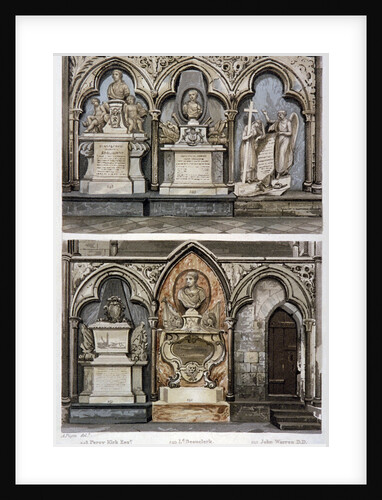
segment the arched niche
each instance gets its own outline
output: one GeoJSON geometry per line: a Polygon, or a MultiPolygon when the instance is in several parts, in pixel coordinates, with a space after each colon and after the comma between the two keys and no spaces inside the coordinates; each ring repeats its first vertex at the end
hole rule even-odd
{"type": "Polygon", "coordinates": [[[131,292],[130,300],[141,305],[146,308],[151,317],[153,306],[153,298],[151,290],[142,278],[137,271],[117,264],[106,264],[87,276],[78,287],[72,301],[70,312],[70,317],[80,317],[80,312],[88,303],[100,300],[100,293],[101,287],[105,280],[112,278],[118,278],[124,280],[128,285],[131,292]]]}
{"type": "Polygon", "coordinates": [[[153,85],[145,71],[132,61],[122,57],[104,57],[97,56],[85,58],[75,57],[71,57],[72,71],[69,100],[70,109],[82,109],[83,105],[87,98],[98,95],[100,91],[100,87],[105,75],[111,74],[111,70],[118,69],[129,78],[136,95],[144,99],[147,103],[150,109],[154,109],[153,96],[153,85]]]}
{"type": "Polygon", "coordinates": [[[156,103],[158,108],[162,107],[164,102],[170,97],[176,95],[177,87],[181,73],[188,70],[195,70],[201,73],[206,83],[206,92],[209,97],[213,96],[219,100],[227,110],[230,106],[229,93],[229,84],[223,71],[219,71],[219,69],[211,64],[207,59],[194,57],[186,57],[180,62],[176,62],[169,66],[165,69],[156,83],[157,99],[156,103]]]}
{"type": "MultiPolygon", "coordinates": [[[[156,365],[156,378],[158,387],[165,386],[174,375],[172,367],[162,359],[160,352],[166,329],[165,320],[165,311],[169,305],[170,309],[177,311],[180,315],[184,312],[179,306],[177,299],[177,292],[184,284],[184,278],[189,271],[196,271],[199,277],[198,283],[206,292],[207,297],[206,304],[201,313],[213,312],[217,317],[216,329],[226,331],[225,321],[227,316],[226,287],[222,282],[216,265],[210,265],[208,261],[210,259],[209,252],[205,253],[203,249],[197,245],[192,244],[184,246],[173,253],[156,286],[155,293],[159,306],[158,311],[158,334],[156,365]]],[[[218,386],[227,391],[228,387],[228,345],[225,335],[224,339],[226,354],[222,362],[212,368],[211,379],[216,380],[218,386]]],[[[205,381],[201,380],[192,386],[203,386],[205,381]]],[[[190,385],[186,381],[182,380],[180,385],[185,386],[190,385]]]]}
{"type": "MultiPolygon", "coordinates": [[[[124,316],[132,324],[132,331],[142,323],[144,324],[147,335],[148,352],[151,352],[151,340],[149,318],[149,312],[145,306],[136,300],[132,301],[132,292],[128,281],[123,276],[117,276],[112,274],[103,279],[99,286],[97,294],[98,298],[91,301],[87,301],[79,310],[80,323],[83,323],[88,326],[105,317],[105,312],[104,308],[107,304],[107,300],[113,296],[117,296],[121,301],[124,311],[124,316]]],[[[151,368],[149,359],[148,365],[143,369],[142,378],[143,390],[148,394],[150,391],[150,372],[151,368]]],[[[83,366],[79,363],[78,372],[78,391],[81,392],[83,385],[83,366]]],[[[81,354],[81,344],[83,341],[81,334],[77,335],[77,353],[81,354]]]]}
{"type": "Polygon", "coordinates": [[[314,305],[305,286],[289,268],[276,264],[266,264],[256,268],[249,273],[240,281],[232,292],[230,300],[232,304],[232,311],[231,315],[234,319],[240,308],[247,304],[251,304],[253,300],[253,290],[258,281],[265,278],[274,278],[282,285],[285,291],[285,300],[297,306],[301,312],[304,320],[314,318],[314,305]]]}
{"type": "Polygon", "coordinates": [[[251,101],[253,102],[253,108],[258,112],[252,116],[252,119],[260,119],[266,128],[267,121],[261,110],[266,109],[270,118],[276,120],[278,111],[285,110],[288,117],[293,113],[297,114],[299,123],[294,152],[294,162],[290,172],[292,178],[291,185],[291,190],[296,190],[301,191],[305,180],[306,164],[306,156],[309,152],[306,147],[306,134],[305,127],[306,117],[303,113],[305,103],[300,96],[295,93],[286,91],[286,77],[281,78],[280,74],[270,70],[263,70],[251,78],[252,84],[252,95],[246,95],[238,104],[238,112],[235,123],[235,181],[240,181],[240,147],[242,140],[244,127],[248,124],[248,114],[244,109],[248,109],[251,101]]]}

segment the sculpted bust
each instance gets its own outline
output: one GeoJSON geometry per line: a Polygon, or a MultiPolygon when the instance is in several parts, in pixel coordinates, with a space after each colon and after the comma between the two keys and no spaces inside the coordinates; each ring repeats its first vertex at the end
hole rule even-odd
{"type": "Polygon", "coordinates": [[[190,90],[188,94],[189,99],[183,106],[183,112],[185,116],[189,119],[195,119],[199,118],[202,113],[203,110],[201,106],[197,100],[198,96],[198,92],[195,90],[190,90]]]}
{"type": "Polygon", "coordinates": [[[113,100],[113,99],[124,100],[130,95],[130,91],[128,86],[123,80],[123,76],[122,71],[118,70],[113,70],[112,75],[114,82],[109,85],[107,92],[108,99],[113,100]]]}
{"type": "Polygon", "coordinates": [[[199,277],[199,274],[195,271],[191,271],[186,274],[186,286],[180,289],[178,293],[178,299],[186,309],[193,309],[197,310],[202,304],[206,298],[206,294],[204,289],[196,284],[199,277]]]}

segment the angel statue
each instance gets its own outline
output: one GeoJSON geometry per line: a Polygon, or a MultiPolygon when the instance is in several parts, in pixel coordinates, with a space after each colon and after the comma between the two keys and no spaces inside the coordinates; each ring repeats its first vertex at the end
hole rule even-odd
{"type": "Polygon", "coordinates": [[[143,122],[143,118],[147,115],[147,111],[140,103],[136,103],[136,98],[130,94],[126,99],[126,103],[124,107],[125,117],[127,128],[127,133],[133,133],[134,131],[138,131],[144,133],[142,126],[143,122]]]}
{"type": "Polygon", "coordinates": [[[277,114],[277,120],[271,120],[268,115],[266,110],[262,110],[263,113],[267,121],[270,125],[268,128],[268,132],[276,132],[274,156],[276,176],[274,177],[277,179],[288,174],[294,160],[294,149],[299,126],[299,121],[296,113],[292,113],[288,119],[285,110],[279,110],[277,114]]]}

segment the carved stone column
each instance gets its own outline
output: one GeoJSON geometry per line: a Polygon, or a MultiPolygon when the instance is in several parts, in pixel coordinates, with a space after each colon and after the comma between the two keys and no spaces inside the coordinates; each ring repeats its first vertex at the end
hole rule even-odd
{"type": "Polygon", "coordinates": [[[70,324],[70,331],[69,354],[69,387],[70,397],[72,402],[77,400],[78,396],[78,329],[81,319],[81,318],[75,317],[69,318],[70,324]]]}
{"type": "Polygon", "coordinates": [[[159,189],[159,118],[161,111],[159,110],[152,110],[149,112],[152,118],[151,127],[151,161],[152,167],[151,186],[151,190],[158,191],[159,189]]]}
{"type": "MultiPolygon", "coordinates": [[[[69,333],[70,331],[68,318],[69,314],[70,298],[70,268],[71,254],[67,251],[62,255],[62,329],[61,352],[61,397],[62,419],[63,422],[68,420],[68,411],[70,404],[70,337],[69,333]]],[[[64,242],[64,247],[67,249],[68,242],[64,242]]]]}
{"type": "Polygon", "coordinates": [[[71,183],[69,155],[69,147],[68,143],[69,133],[68,100],[69,96],[68,88],[69,84],[69,59],[66,55],[61,58],[62,64],[62,182],[63,192],[71,192],[71,183]]]}
{"type": "MultiPolygon", "coordinates": [[[[322,258],[319,254],[314,258],[316,266],[315,275],[315,299],[316,321],[316,345],[317,349],[321,355],[322,346],[322,258]]],[[[319,368],[318,372],[316,374],[316,392],[315,397],[320,400],[321,398],[322,387],[321,386],[321,375],[320,373],[322,368],[321,363],[321,356],[317,360],[319,368]]]]}
{"type": "Polygon", "coordinates": [[[238,112],[236,110],[230,109],[231,110],[226,110],[224,114],[227,118],[228,138],[228,179],[227,186],[231,191],[234,187],[234,164],[235,166],[234,157],[234,121],[236,116],[238,112]]]}
{"type": "Polygon", "coordinates": [[[158,317],[151,317],[148,319],[151,329],[151,395],[150,397],[151,401],[158,401],[158,394],[156,372],[156,367],[157,345],[157,329],[158,317]]]}
{"type": "Polygon", "coordinates": [[[234,388],[234,324],[236,323],[236,319],[229,317],[225,321],[228,327],[228,390],[226,398],[226,401],[235,401],[234,388]]]}
{"type": "Polygon", "coordinates": [[[322,61],[322,56],[316,56],[316,109],[315,132],[315,169],[314,182],[312,186],[312,193],[322,194],[322,76],[323,72],[322,61]]]}
{"type": "Polygon", "coordinates": [[[305,401],[312,401],[315,397],[315,382],[316,376],[315,377],[316,354],[316,323],[315,319],[305,319],[304,322],[306,337],[307,348],[306,353],[307,357],[306,366],[306,373],[305,396],[305,401]]]}
{"type": "Polygon", "coordinates": [[[314,126],[314,111],[307,111],[303,113],[306,119],[305,126],[305,179],[303,185],[303,190],[308,192],[312,192],[313,174],[313,148],[314,126]]]}
{"type": "Polygon", "coordinates": [[[70,173],[72,189],[75,190],[79,190],[80,186],[79,171],[79,118],[83,109],[75,108],[69,110],[69,155],[70,173]]]}

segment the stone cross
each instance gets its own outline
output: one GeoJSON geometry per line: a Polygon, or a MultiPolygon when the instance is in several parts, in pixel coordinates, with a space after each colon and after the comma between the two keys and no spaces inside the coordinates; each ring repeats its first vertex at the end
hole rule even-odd
{"type": "MultiPolygon", "coordinates": [[[[253,101],[251,100],[249,108],[245,108],[243,112],[248,112],[248,129],[247,127],[248,134],[250,133],[252,120],[252,113],[257,113],[258,111],[257,110],[253,108],[253,101]]],[[[245,148],[244,159],[244,163],[242,177],[242,182],[245,183],[247,167],[248,159],[249,144],[249,140],[247,140],[245,148]]]]}

